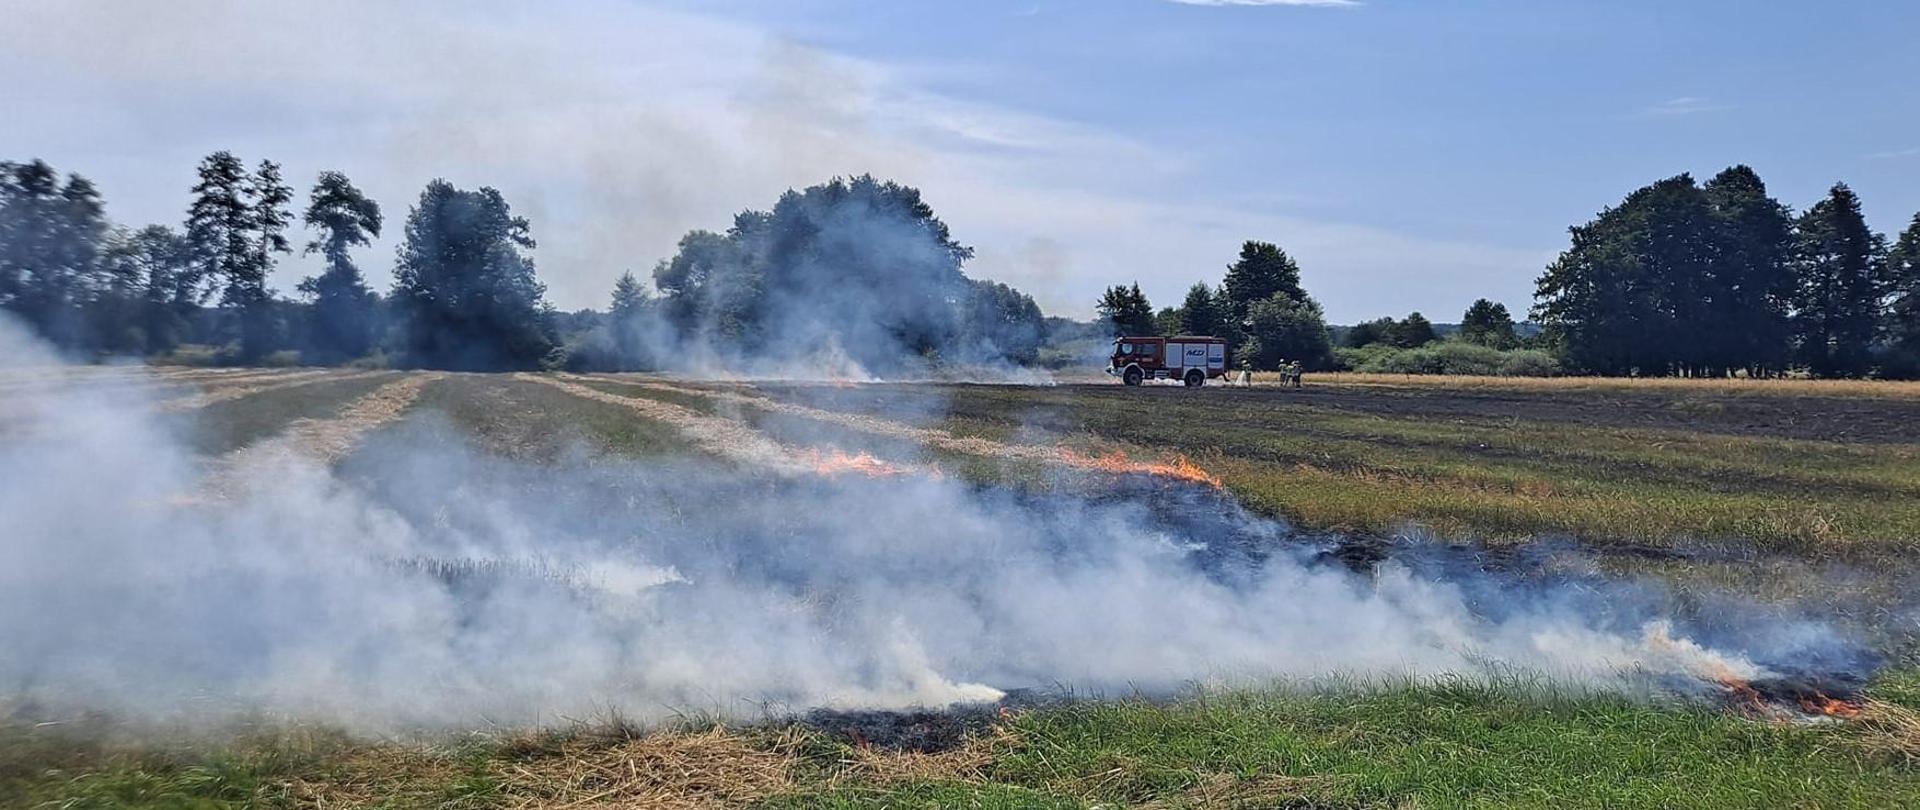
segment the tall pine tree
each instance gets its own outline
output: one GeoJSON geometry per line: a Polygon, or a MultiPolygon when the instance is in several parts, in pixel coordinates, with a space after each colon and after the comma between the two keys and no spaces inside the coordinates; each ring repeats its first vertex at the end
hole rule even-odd
{"type": "Polygon", "coordinates": [[[1897,372],[1904,376],[1920,375],[1920,214],[1916,214],[1908,227],[1903,231],[1888,256],[1886,267],[1886,290],[1891,299],[1887,311],[1886,333],[1896,353],[1897,372]]]}
{"type": "Polygon", "coordinates": [[[1794,302],[1793,323],[1800,360],[1817,377],[1857,377],[1868,373],[1872,362],[1870,348],[1878,329],[1881,299],[1881,266],[1885,251],[1884,239],[1870,230],[1864,218],[1858,197],[1843,182],[1834,186],[1827,197],[1810,209],[1798,222],[1799,241],[1796,256],[1797,294],[1794,302]]]}
{"type": "Polygon", "coordinates": [[[309,351],[327,362],[364,356],[372,349],[378,302],[376,293],[369,289],[351,254],[353,247],[366,246],[381,233],[383,218],[379,204],[367,197],[338,171],[323,171],[311,191],[303,222],[318,235],[305,246],[304,254],[321,253],[326,263],[322,274],[302,280],[298,290],[314,298],[307,341],[309,351]]]}

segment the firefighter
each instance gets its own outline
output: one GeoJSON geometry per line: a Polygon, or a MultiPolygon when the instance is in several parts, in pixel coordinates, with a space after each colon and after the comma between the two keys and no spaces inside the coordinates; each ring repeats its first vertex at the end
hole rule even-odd
{"type": "Polygon", "coordinates": [[[1250,356],[1244,356],[1240,357],[1239,366],[1238,384],[1243,387],[1251,387],[1252,361],[1250,356]]]}
{"type": "Polygon", "coordinates": [[[1303,365],[1300,361],[1296,360],[1290,363],[1288,369],[1288,376],[1292,386],[1297,388],[1302,386],[1303,365]]]}

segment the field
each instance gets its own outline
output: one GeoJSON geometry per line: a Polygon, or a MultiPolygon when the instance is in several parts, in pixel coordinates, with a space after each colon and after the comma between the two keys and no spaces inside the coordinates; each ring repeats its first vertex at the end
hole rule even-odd
{"type": "MultiPolygon", "coordinates": [[[[1299,807],[1891,807],[1920,805],[1920,678],[1913,664],[1915,558],[1920,552],[1920,388],[1867,383],[1456,379],[1347,376],[1310,378],[1305,388],[1126,388],[1101,380],[1052,385],[748,383],[654,377],[160,368],[71,370],[0,378],[0,448],[60,432],[33,403],[84,393],[105,408],[137,413],[203,477],[170,509],[232,511],[297,543],[304,521],[334,532],[338,498],[380,505],[337,526],[408,522],[411,533],[481,538],[663,533],[679,542],[748,545],[750,553],[669,552],[673,577],[736,576],[741,591],[803,584],[801,601],[764,607],[751,593],[646,629],[649,645],[671,640],[724,656],[748,639],[777,651],[783,634],[712,623],[741,609],[833,618],[791,625],[835,645],[861,642],[867,625],[957,615],[981,628],[915,627],[934,659],[944,644],[1063,673],[1061,684],[1020,683],[984,708],[866,713],[856,699],[822,712],[806,699],[754,707],[668,698],[538,718],[393,725],[389,707],[420,701],[400,668],[339,675],[366,716],[331,722],[276,698],[205,721],[206,694],[166,712],[81,711],[0,696],[0,807],[1032,806],[1299,807]],[[1622,688],[1610,680],[1567,682],[1522,668],[1450,678],[1448,641],[1401,675],[1356,652],[1339,666],[1290,657],[1299,645],[1369,645],[1344,627],[1322,634],[1286,627],[1297,594],[1238,585],[1239,553],[1309,589],[1338,579],[1336,610],[1434,624],[1407,644],[1459,632],[1449,608],[1513,629],[1469,644],[1562,629],[1562,613],[1620,609],[1624,625],[1670,615],[1699,638],[1770,666],[1767,677],[1681,665],[1690,687],[1622,688]],[[1057,543],[1119,520],[1151,520],[1150,540],[1207,539],[1192,577],[1142,580],[1133,595],[1158,598],[1169,582],[1203,591],[1179,618],[1117,602],[1085,620],[1055,619],[1107,584],[1014,571],[1068,560],[1117,580],[1161,549],[1108,557],[1057,543]],[[1272,678],[1217,678],[1178,663],[1214,652],[1254,662],[1287,656],[1272,678]],[[262,492],[301,490],[311,469],[256,466],[289,457],[322,471],[299,513],[245,508],[262,492]],[[958,598],[980,604],[920,613],[946,597],[937,584],[1004,562],[958,598]],[[1113,681],[1090,685],[1062,662],[1105,661],[1113,681]],[[1294,570],[1261,542],[1315,550],[1294,570]]],[[[604,621],[603,595],[587,599],[559,543],[534,555],[394,553],[409,582],[448,582],[449,593],[524,591],[511,605],[604,621]]],[[[579,644],[517,654],[470,694],[557,681],[630,653],[582,630],[579,644]]],[[[745,656],[743,664],[861,678],[896,661],[849,646],[826,658],[745,656]]],[[[343,608],[252,627],[239,638],[366,623],[343,608]]],[[[537,647],[566,628],[518,621],[482,639],[537,647]]],[[[321,671],[385,654],[373,635],[321,671]]],[[[462,685],[431,681],[450,696],[423,717],[460,711],[462,685]]],[[[966,692],[966,679],[915,679],[911,688],[966,692]]],[[[686,660],[695,687],[719,673],[686,660]]],[[[276,690],[310,687],[318,678],[271,681],[276,690]]],[[[333,551],[295,558],[303,572],[333,551]]]]}

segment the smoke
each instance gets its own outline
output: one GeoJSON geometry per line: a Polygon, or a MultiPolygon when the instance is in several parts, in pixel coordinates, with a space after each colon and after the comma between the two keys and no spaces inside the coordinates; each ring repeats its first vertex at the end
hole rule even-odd
{"type": "MultiPolygon", "coordinates": [[[[221,499],[191,498],[211,468],[151,418],[139,396],[73,387],[15,396],[37,428],[0,440],[0,651],[0,700],[27,701],[49,712],[95,709],[148,718],[212,720],[261,711],[374,731],[538,723],[617,710],[646,719],[688,710],[751,716],[770,709],[936,706],[997,698],[1005,689],[1060,686],[1111,693],[1302,678],[1491,677],[1521,669],[1582,689],[1709,691],[1715,677],[1764,677],[1785,662],[1845,657],[1854,649],[1833,630],[1786,616],[1736,626],[1682,610],[1658,586],[1578,574],[1520,578],[1487,573],[1438,550],[1356,573],[1327,555],[1327,541],[1250,514],[1211,489],[1129,477],[1091,487],[1067,477],[1042,490],[982,488],[950,479],[779,474],[691,460],[639,462],[578,455],[544,466],[483,454],[430,412],[385,429],[334,469],[288,454],[242,454],[221,499]]],[[[0,357],[28,350],[9,335],[0,357]]]]}

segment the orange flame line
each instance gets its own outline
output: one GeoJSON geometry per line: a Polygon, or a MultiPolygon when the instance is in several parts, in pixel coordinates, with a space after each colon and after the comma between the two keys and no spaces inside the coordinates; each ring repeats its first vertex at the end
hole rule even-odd
{"type": "Polygon", "coordinates": [[[1062,462],[1077,468],[1116,474],[1140,473],[1202,483],[1217,489],[1224,487],[1221,479],[1202,468],[1183,455],[1179,455],[1167,462],[1151,462],[1134,460],[1121,450],[1115,450],[1097,457],[1085,455],[1064,447],[1058,447],[1057,453],[1062,462]]]}

